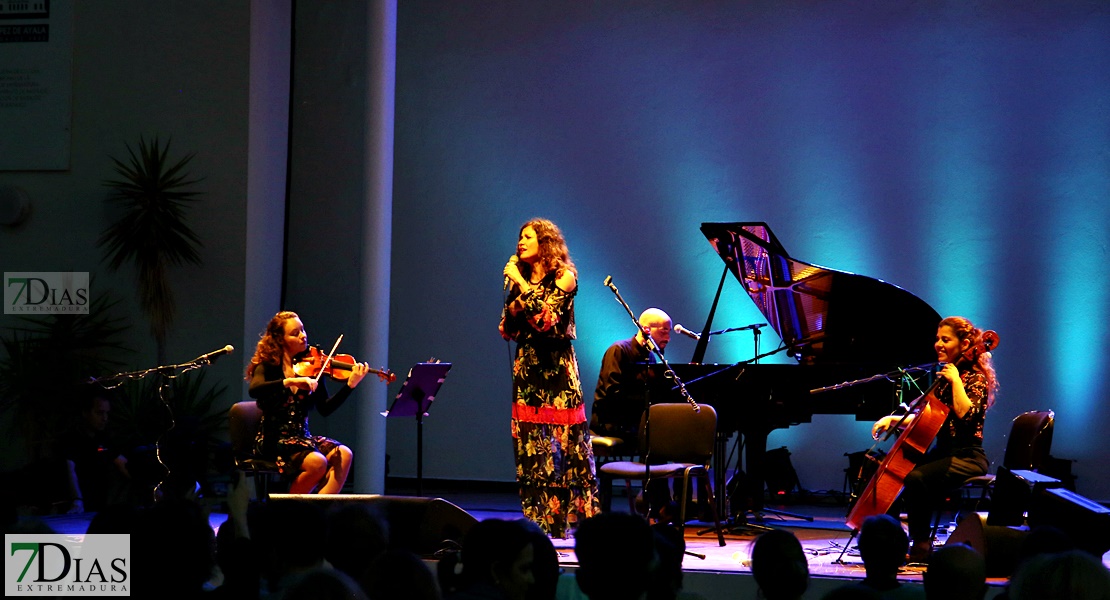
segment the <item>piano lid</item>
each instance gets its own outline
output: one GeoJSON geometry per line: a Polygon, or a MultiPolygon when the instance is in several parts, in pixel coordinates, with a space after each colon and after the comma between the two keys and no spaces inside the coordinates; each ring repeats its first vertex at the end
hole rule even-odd
{"type": "Polygon", "coordinates": [[[762,222],[740,223],[702,223],[702,232],[795,357],[805,363],[870,363],[878,365],[911,365],[935,361],[933,343],[940,316],[931,306],[906,290],[877,279],[809,264],[790,257],[767,224],[762,222]]]}

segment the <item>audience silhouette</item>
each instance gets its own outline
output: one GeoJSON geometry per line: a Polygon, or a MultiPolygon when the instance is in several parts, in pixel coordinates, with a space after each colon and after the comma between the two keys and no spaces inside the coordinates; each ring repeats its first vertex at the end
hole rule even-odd
{"type": "Polygon", "coordinates": [[[902,599],[908,600],[925,598],[924,591],[918,586],[904,585],[896,579],[900,568],[905,562],[908,543],[908,536],[897,519],[885,514],[868,517],[861,526],[858,545],[861,557],[864,563],[866,574],[863,584],[872,588],[879,592],[882,598],[889,600],[902,599]]]}
{"type": "Polygon", "coordinates": [[[761,593],[768,600],[794,600],[802,598],[808,586],[809,573],[808,564],[800,542],[793,533],[783,530],[773,530],[762,534],[753,541],[751,553],[751,570],[761,593]]]}
{"type": "Polygon", "coordinates": [[[536,555],[534,531],[522,522],[496,519],[487,519],[474,524],[464,538],[461,553],[457,558],[445,557],[438,565],[439,581],[445,597],[449,600],[527,600],[535,583],[535,578],[533,570],[536,555]]]}
{"type": "Polygon", "coordinates": [[[577,528],[575,535],[575,552],[579,566],[574,576],[581,591],[592,600],[639,600],[645,597],[649,588],[653,583],[653,572],[659,563],[655,550],[655,535],[645,519],[637,514],[614,512],[598,514],[586,520],[577,528]]]}
{"type": "Polygon", "coordinates": [[[1069,550],[1062,552],[1037,555],[1021,564],[1011,580],[1008,596],[1012,600],[1110,600],[1110,573],[1098,558],[1082,550],[1069,550]]]}
{"type": "MultiPolygon", "coordinates": [[[[579,566],[572,577],[560,578],[559,556],[549,537],[531,521],[489,519],[476,523],[463,540],[461,551],[441,557],[437,576],[421,558],[408,550],[390,547],[388,522],[368,504],[345,503],[326,513],[317,502],[273,501],[250,505],[242,477],[228,493],[228,519],[214,536],[207,515],[195,500],[167,497],[149,507],[107,506],[90,521],[87,534],[126,533],[132,535],[132,594],[137,596],[158,595],[180,598],[247,599],[349,598],[356,600],[550,600],[585,596],[591,600],[680,600],[698,597],[682,591],[685,540],[673,526],[651,525],[639,514],[605,513],[587,519],[577,528],[574,549],[579,566]]],[[[985,559],[970,546],[950,543],[935,552],[923,577],[924,587],[900,584],[896,576],[905,559],[906,533],[894,517],[879,515],[868,518],[860,529],[859,548],[867,574],[863,582],[844,585],[822,596],[829,600],[857,598],[919,598],[953,600],[982,600],[987,594],[985,559]]],[[[1012,600],[1110,600],[1110,573],[1098,558],[1073,547],[1067,536],[1052,528],[1038,528],[1025,537],[1020,550],[1021,560],[1005,596],[1012,600]]],[[[751,542],[751,570],[761,597],[770,600],[798,600],[809,588],[809,565],[800,541],[788,530],[771,530],[751,542]]],[[[41,519],[19,519],[5,506],[5,533],[53,533],[41,519]]]]}
{"type": "Polygon", "coordinates": [[[927,570],[923,577],[925,597],[930,600],[982,600],[987,592],[985,559],[977,551],[964,544],[947,544],[932,554],[927,570]]]}
{"type": "Polygon", "coordinates": [[[370,600],[439,600],[442,596],[435,575],[419,556],[409,550],[399,549],[389,549],[377,556],[367,570],[367,578],[362,588],[370,600]]]}

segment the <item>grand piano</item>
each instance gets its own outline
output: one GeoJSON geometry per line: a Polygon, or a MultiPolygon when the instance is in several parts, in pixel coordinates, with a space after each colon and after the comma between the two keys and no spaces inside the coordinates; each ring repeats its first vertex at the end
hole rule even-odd
{"type": "MultiPolygon", "coordinates": [[[[873,420],[890,413],[899,401],[898,381],[880,378],[865,384],[837,387],[843,383],[936,361],[932,346],[940,316],[929,304],[903,289],[877,279],[813,265],[791,257],[765,222],[703,223],[700,230],[724,262],[724,271],[694,355],[689,363],[669,364],[696,403],[713,405],[718,414],[717,502],[723,512],[724,442],[735,433],[743,436],[746,490],[741,496],[745,505],[728,507],[728,513],[737,516],[763,510],[764,465],[767,437],[772,430],[810,422],[814,414],[853,414],[857,420],[873,420]],[[782,341],[780,347],[763,355],[785,352],[794,359],[788,364],[766,364],[755,359],[728,365],[703,364],[704,353],[712,337],[712,321],[728,273],[737,279],[782,341]]],[[[684,401],[662,364],[646,365],[646,392],[651,403],[684,401]]]]}

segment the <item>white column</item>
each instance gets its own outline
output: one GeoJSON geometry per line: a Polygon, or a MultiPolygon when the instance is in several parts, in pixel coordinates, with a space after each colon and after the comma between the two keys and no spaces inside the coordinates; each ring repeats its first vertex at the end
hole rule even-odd
{"type": "MultiPolygon", "coordinates": [[[[367,7],[367,107],[364,122],[366,150],[365,175],[366,197],[363,227],[361,321],[363,328],[363,353],[375,368],[388,364],[388,358],[393,170],[394,112],[397,0],[371,0],[367,7]]],[[[370,385],[360,386],[358,408],[358,435],[354,452],[358,458],[353,467],[358,470],[355,480],[363,493],[384,493],[385,478],[386,425],[380,413],[387,408],[387,387],[367,380],[370,385]]]]}
{"type": "MultiPolygon", "coordinates": [[[[242,365],[253,353],[261,330],[280,307],[282,279],[288,156],[292,13],[292,0],[253,0],[250,4],[249,106],[246,215],[245,276],[242,346],[235,355],[242,365]]],[[[246,397],[246,385],[244,381],[241,399],[246,397]]]]}

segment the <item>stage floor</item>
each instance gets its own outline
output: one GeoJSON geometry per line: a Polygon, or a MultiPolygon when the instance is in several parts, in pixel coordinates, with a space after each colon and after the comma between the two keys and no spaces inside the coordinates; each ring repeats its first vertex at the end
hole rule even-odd
{"type": "MultiPolygon", "coordinates": [[[[825,501],[793,503],[787,505],[768,505],[763,515],[748,515],[749,523],[792,531],[800,540],[809,560],[811,586],[804,598],[817,599],[835,587],[864,577],[864,569],[854,542],[846,552],[842,552],[851,535],[844,522],[846,507],[825,501]],[[812,517],[812,521],[775,514],[774,510],[812,517]]],[[[683,565],[685,589],[702,595],[707,600],[720,598],[755,597],[756,589],[749,565],[751,543],[760,532],[756,529],[742,527],[725,534],[725,547],[719,546],[710,523],[690,522],[685,531],[687,551],[701,556],[685,556],[683,565]],[[698,535],[708,527],[708,532],[698,535]]],[[[443,488],[426,488],[422,496],[443,498],[480,520],[491,518],[514,519],[523,517],[516,493],[460,491],[443,488]]],[[[92,515],[47,517],[43,518],[57,533],[83,536],[92,515]]],[[[564,569],[569,572],[577,566],[573,549],[574,539],[553,540],[564,569]]],[[[911,585],[921,585],[924,567],[909,566],[904,568],[898,578],[911,585]]],[[[988,599],[1001,592],[1007,579],[989,579],[988,599]]],[[[215,531],[226,519],[226,514],[211,512],[210,523],[215,531]]],[[[613,498],[613,510],[628,510],[627,498],[613,498]]],[[[415,496],[412,489],[390,489],[390,496],[415,496]]],[[[1102,558],[1110,569],[1110,552],[1102,558]]],[[[945,531],[937,543],[944,543],[945,531]]]]}

